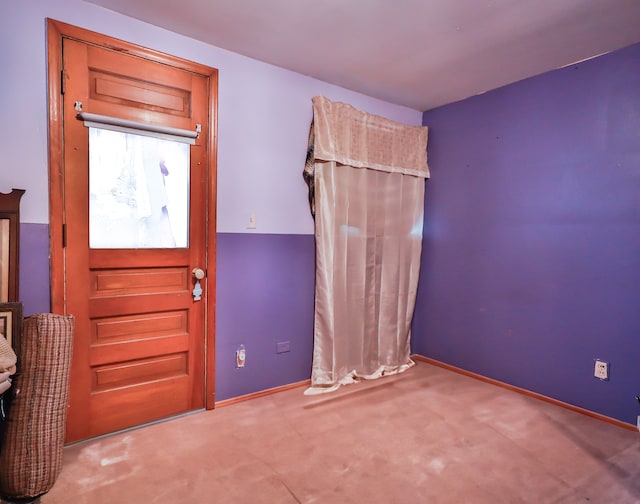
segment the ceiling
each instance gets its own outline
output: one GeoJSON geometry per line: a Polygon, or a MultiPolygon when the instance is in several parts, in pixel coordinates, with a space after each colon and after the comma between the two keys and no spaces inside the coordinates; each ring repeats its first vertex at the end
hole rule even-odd
{"type": "Polygon", "coordinates": [[[92,3],[213,45],[387,101],[423,111],[632,44],[640,41],[640,0],[180,0],[87,0],[92,3]]]}

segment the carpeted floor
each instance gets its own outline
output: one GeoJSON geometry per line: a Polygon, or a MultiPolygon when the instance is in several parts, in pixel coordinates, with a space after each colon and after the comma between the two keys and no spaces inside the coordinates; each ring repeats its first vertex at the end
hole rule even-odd
{"type": "Polygon", "coordinates": [[[307,397],[300,388],[210,411],[199,413],[65,448],[63,470],[52,491],[41,499],[42,504],[165,503],[319,503],[578,503],[640,503],[640,434],[428,364],[420,363],[404,374],[349,386],[331,395],[307,397]]]}

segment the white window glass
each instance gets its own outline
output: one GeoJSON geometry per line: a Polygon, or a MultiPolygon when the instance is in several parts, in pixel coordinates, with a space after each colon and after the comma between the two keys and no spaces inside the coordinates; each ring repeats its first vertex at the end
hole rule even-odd
{"type": "Polygon", "coordinates": [[[188,246],[190,149],[188,144],[146,136],[89,127],[89,239],[91,248],[183,248],[188,246]]]}

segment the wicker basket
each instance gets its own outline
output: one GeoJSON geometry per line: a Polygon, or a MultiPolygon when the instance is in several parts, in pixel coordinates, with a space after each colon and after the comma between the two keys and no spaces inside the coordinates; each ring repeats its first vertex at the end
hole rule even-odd
{"type": "Polygon", "coordinates": [[[11,404],[3,445],[0,449],[0,496],[8,500],[30,498],[44,494],[53,486],[61,468],[65,432],[66,408],[68,399],[74,323],[73,317],[50,314],[37,314],[26,319],[23,328],[21,351],[18,357],[20,373],[16,378],[12,388],[18,392],[11,404]]]}

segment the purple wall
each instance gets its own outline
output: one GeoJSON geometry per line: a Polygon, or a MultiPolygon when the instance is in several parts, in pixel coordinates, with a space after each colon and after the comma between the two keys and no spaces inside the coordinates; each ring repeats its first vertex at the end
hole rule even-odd
{"type": "Polygon", "coordinates": [[[21,223],[20,228],[20,259],[19,290],[20,299],[24,304],[23,308],[25,317],[36,313],[45,313],[50,311],[50,281],[49,258],[49,237],[47,224],[21,223]]]}
{"type": "Polygon", "coordinates": [[[640,411],[634,396],[640,393],[640,111],[640,44],[595,59],[523,81],[425,113],[422,122],[430,127],[429,158],[433,178],[427,184],[422,272],[414,323],[414,352],[634,424],[640,411]],[[592,377],[595,357],[611,362],[611,379],[605,382],[592,377]]]}
{"type": "Polygon", "coordinates": [[[314,235],[225,234],[218,233],[217,242],[216,401],[305,380],[310,378],[313,341],[314,283],[315,272],[314,235]],[[245,346],[247,354],[245,368],[235,368],[235,351],[241,343],[245,346]],[[276,342],[290,341],[290,352],[276,354],[276,342]]]}

